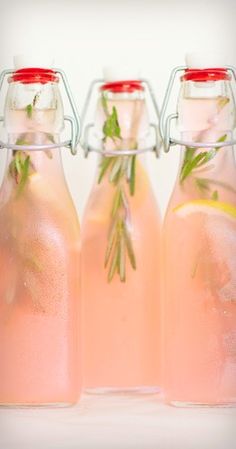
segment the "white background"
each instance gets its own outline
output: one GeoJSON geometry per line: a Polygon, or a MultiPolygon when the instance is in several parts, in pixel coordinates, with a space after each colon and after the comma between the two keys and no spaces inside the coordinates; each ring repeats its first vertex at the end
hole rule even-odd
{"type": "MultiPolygon", "coordinates": [[[[89,84],[93,78],[102,76],[102,65],[115,63],[126,64],[131,62],[142,69],[142,75],[152,82],[159,104],[161,104],[170,72],[174,66],[184,64],[185,51],[200,50],[222,51],[230,64],[236,64],[235,28],[236,24],[236,0],[198,0],[192,1],[156,0],[99,0],[60,0],[0,0],[0,70],[11,68],[14,54],[32,52],[55,56],[55,65],[64,69],[68,76],[79,110],[81,110],[89,84]]],[[[161,405],[154,399],[98,399],[86,398],[76,409],[69,411],[0,411],[0,449],[78,449],[119,448],[155,449],[233,449],[235,442],[234,412],[230,410],[185,410],[171,409],[161,405]]],[[[63,158],[68,183],[81,217],[93,178],[96,158],[93,154],[86,161],[81,154],[74,158],[66,151],[63,158]]],[[[179,155],[177,149],[173,149],[169,155],[157,160],[150,154],[149,159],[150,174],[162,212],[164,212],[175,179],[179,155]]],[[[3,168],[3,158],[0,154],[0,173],[3,168]]]]}
{"type": "MultiPolygon", "coordinates": [[[[93,78],[101,77],[103,66],[109,64],[131,64],[141,68],[143,76],[149,78],[153,85],[159,104],[161,105],[170,71],[176,65],[183,65],[186,51],[207,50],[224,52],[227,62],[236,65],[236,2],[232,0],[132,0],[39,0],[0,0],[0,69],[11,68],[14,54],[32,52],[54,56],[56,66],[64,69],[68,76],[79,110],[81,110],[89,84],[93,78]]],[[[74,159],[67,151],[63,157],[68,183],[80,215],[81,216],[94,175],[96,157],[93,153],[87,161],[83,159],[82,154],[74,159]]],[[[163,213],[172,189],[178,165],[178,151],[175,147],[168,156],[164,155],[158,162],[151,154],[149,158],[150,175],[163,213]]]]}

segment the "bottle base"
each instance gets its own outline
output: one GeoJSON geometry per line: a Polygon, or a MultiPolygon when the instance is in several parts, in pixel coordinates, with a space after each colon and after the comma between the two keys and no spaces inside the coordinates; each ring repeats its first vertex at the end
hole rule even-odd
{"type": "Polygon", "coordinates": [[[10,409],[18,409],[47,408],[51,408],[49,409],[56,408],[68,408],[73,407],[78,403],[76,402],[70,402],[66,403],[61,402],[45,403],[25,403],[21,402],[23,403],[0,403],[0,410],[1,408],[10,409]]]}
{"type": "Polygon", "coordinates": [[[165,402],[168,403],[166,404],[179,408],[236,408],[236,401],[231,403],[207,403],[195,402],[175,401],[171,401],[169,400],[165,402]]]}
{"type": "Polygon", "coordinates": [[[93,395],[148,395],[159,394],[161,391],[160,387],[154,386],[139,386],[135,387],[105,387],[89,388],[85,388],[84,391],[85,393],[93,395]]]}

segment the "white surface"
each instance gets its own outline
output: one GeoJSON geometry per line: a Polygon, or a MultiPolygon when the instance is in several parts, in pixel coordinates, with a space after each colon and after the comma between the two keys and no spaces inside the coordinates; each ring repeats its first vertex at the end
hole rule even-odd
{"type": "Polygon", "coordinates": [[[236,433],[236,409],[179,409],[162,405],[155,396],[103,396],[94,396],[83,396],[79,406],[69,409],[0,410],[0,423],[1,427],[0,444],[0,449],[235,449],[236,433]]]}

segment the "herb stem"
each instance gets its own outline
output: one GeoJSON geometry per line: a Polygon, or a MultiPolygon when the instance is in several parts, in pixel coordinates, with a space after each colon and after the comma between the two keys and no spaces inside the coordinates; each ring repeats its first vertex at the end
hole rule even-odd
{"type": "MultiPolygon", "coordinates": [[[[118,156],[102,157],[98,179],[98,183],[101,183],[105,176],[108,175],[108,179],[115,189],[113,199],[111,210],[111,221],[110,230],[108,234],[108,241],[105,256],[105,268],[108,268],[108,282],[112,281],[116,273],[118,274],[121,282],[126,282],[126,258],[128,258],[131,266],[135,271],[136,267],[136,260],[131,236],[129,228],[130,212],[129,200],[126,192],[125,183],[128,183],[130,196],[135,195],[136,175],[136,155],[128,156],[118,156]]],[[[112,112],[110,113],[105,95],[103,93],[101,100],[104,113],[106,119],[104,123],[103,130],[104,137],[103,141],[104,149],[108,138],[111,138],[117,152],[122,148],[123,142],[116,106],[112,106],[112,112]]],[[[132,150],[134,147],[134,143],[132,143],[132,150]]],[[[135,148],[138,146],[135,142],[135,148]]]]}

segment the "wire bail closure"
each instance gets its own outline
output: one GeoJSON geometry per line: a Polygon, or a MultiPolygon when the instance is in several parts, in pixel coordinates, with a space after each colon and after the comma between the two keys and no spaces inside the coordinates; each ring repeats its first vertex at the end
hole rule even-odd
{"type": "MultiPolygon", "coordinates": [[[[65,72],[60,69],[53,69],[56,74],[60,75],[61,78],[73,113],[73,116],[66,115],[64,118],[65,121],[70,123],[71,132],[70,130],[71,137],[70,139],[61,143],[46,145],[13,145],[9,143],[6,143],[0,140],[0,148],[3,149],[3,148],[15,150],[20,150],[24,149],[25,151],[29,150],[34,151],[52,150],[58,148],[65,147],[70,149],[72,155],[77,155],[77,148],[79,141],[81,128],[79,116],[76,105],[69,84],[67,77],[65,74],[65,72]]],[[[12,69],[8,69],[1,72],[0,77],[0,91],[1,91],[3,83],[6,77],[7,76],[16,72],[12,69]]],[[[0,117],[0,122],[4,122],[4,117],[0,117]]]]}
{"type": "MultiPolygon", "coordinates": [[[[83,131],[82,137],[80,143],[84,151],[85,158],[87,158],[90,152],[94,152],[102,154],[105,156],[117,156],[117,154],[125,156],[136,155],[151,151],[155,152],[157,158],[161,157],[160,156],[160,151],[162,144],[159,129],[159,125],[154,123],[150,123],[150,128],[154,130],[155,138],[155,145],[147,148],[134,149],[112,150],[104,150],[101,148],[95,148],[89,144],[89,136],[92,129],[94,129],[95,125],[94,123],[89,123],[85,125],[85,120],[88,110],[91,98],[93,94],[95,86],[106,83],[104,79],[96,79],[91,82],[85,101],[81,116],[81,127],[83,131]]],[[[153,105],[154,110],[157,117],[158,123],[160,119],[160,112],[155,96],[154,92],[150,83],[147,79],[139,79],[139,81],[146,86],[153,105]]]]}
{"type": "MultiPolygon", "coordinates": [[[[166,112],[168,107],[173,87],[176,77],[179,72],[184,72],[189,68],[185,66],[178,66],[172,70],[169,80],[160,115],[160,133],[163,143],[164,152],[167,153],[170,151],[170,147],[175,145],[179,145],[187,147],[196,148],[210,148],[231,147],[236,145],[236,139],[228,140],[223,142],[200,142],[184,141],[180,139],[173,138],[171,135],[171,126],[172,122],[178,120],[178,113],[174,113],[167,116],[166,112]]],[[[236,83],[236,69],[232,66],[227,66],[223,68],[233,75],[234,82],[236,83]]]]}

